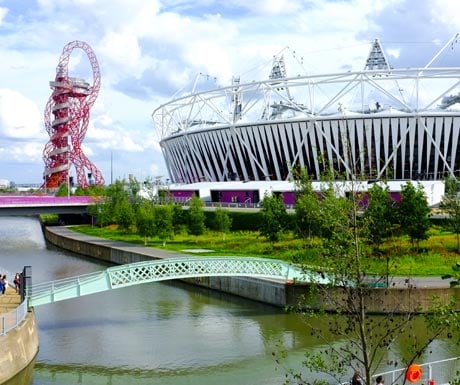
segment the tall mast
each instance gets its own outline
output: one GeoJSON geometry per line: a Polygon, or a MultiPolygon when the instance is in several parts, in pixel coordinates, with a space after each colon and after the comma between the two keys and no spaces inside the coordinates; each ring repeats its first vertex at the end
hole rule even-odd
{"type": "Polygon", "coordinates": [[[376,38],[372,44],[372,46],[364,68],[364,70],[386,70],[384,69],[390,70],[391,68],[385,55],[381,45],[379,39],[376,38]]]}

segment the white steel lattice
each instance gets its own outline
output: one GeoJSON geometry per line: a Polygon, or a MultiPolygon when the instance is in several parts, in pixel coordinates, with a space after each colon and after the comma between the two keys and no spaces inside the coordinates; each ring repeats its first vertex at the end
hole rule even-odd
{"type": "Polygon", "coordinates": [[[140,283],[173,279],[207,276],[245,276],[268,277],[282,279],[288,279],[289,264],[281,261],[249,258],[222,258],[216,257],[212,258],[185,259],[169,259],[151,262],[144,262],[128,265],[119,266],[108,269],[111,283],[113,288],[121,287],[140,283]]]}

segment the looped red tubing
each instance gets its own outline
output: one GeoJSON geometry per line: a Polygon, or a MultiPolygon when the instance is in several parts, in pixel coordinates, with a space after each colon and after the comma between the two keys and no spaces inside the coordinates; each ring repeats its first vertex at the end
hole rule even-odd
{"type": "Polygon", "coordinates": [[[407,368],[406,379],[410,382],[416,382],[420,380],[422,376],[422,370],[420,366],[416,364],[412,364],[407,368]]]}

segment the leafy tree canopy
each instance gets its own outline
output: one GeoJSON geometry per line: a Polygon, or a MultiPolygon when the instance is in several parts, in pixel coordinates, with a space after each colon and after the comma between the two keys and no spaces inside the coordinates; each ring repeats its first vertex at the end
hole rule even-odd
{"type": "Polygon", "coordinates": [[[287,216],[287,210],[281,195],[273,194],[266,194],[261,203],[261,222],[259,230],[261,234],[272,242],[278,241],[282,232],[286,226],[287,216]]]}

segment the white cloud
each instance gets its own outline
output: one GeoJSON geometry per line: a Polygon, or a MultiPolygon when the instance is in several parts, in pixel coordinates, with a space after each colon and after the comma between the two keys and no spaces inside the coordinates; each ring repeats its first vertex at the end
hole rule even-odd
{"type": "Polygon", "coordinates": [[[43,137],[43,116],[33,101],[16,91],[8,89],[0,89],[0,137],[8,139],[37,139],[43,137]]]}
{"type": "Polygon", "coordinates": [[[251,1],[239,0],[228,1],[230,5],[239,7],[247,10],[254,14],[268,15],[291,14],[300,10],[306,5],[304,1],[298,0],[255,0],[251,1]]]}
{"type": "Polygon", "coordinates": [[[431,5],[432,13],[431,13],[433,21],[434,22],[444,26],[457,32],[459,32],[460,24],[460,3],[456,1],[434,0],[431,5]]]}
{"type": "MultiPolygon", "coordinates": [[[[399,58],[400,54],[400,50],[398,49],[387,49],[386,52],[387,56],[390,56],[396,59],[399,58]]],[[[389,58],[388,60],[391,62],[391,61],[389,58]]]]}
{"type": "Polygon", "coordinates": [[[104,37],[101,42],[101,47],[98,52],[100,52],[111,60],[122,69],[123,73],[135,73],[142,70],[139,65],[141,58],[141,54],[137,36],[128,29],[117,32],[109,31],[104,37]]]}
{"type": "Polygon", "coordinates": [[[0,24],[1,24],[4,18],[8,12],[8,9],[6,8],[0,7],[0,24]]]}
{"type": "Polygon", "coordinates": [[[8,152],[7,149],[7,154],[10,160],[14,160],[20,163],[29,163],[33,161],[40,165],[43,169],[42,157],[43,145],[40,143],[35,143],[32,142],[28,143],[22,143],[17,146],[11,147],[8,152]]]}

